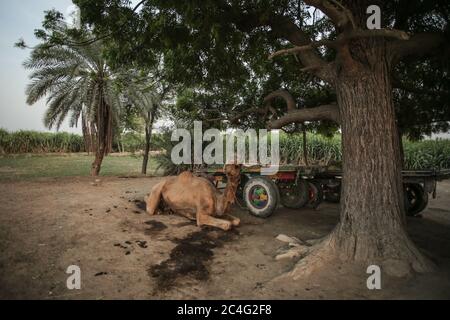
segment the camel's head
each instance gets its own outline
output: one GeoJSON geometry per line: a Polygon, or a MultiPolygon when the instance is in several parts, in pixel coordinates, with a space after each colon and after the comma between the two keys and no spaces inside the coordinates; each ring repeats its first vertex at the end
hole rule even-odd
{"type": "Polygon", "coordinates": [[[224,172],[227,177],[228,180],[233,181],[239,181],[241,172],[242,165],[238,164],[226,164],[224,167],[224,172]]]}

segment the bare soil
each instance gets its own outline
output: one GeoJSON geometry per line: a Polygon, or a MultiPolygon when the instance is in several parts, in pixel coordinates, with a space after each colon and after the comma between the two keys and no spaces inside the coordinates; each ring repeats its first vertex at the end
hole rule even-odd
{"type": "Polygon", "coordinates": [[[408,229],[413,240],[437,265],[437,272],[413,275],[403,278],[392,278],[382,273],[382,290],[368,290],[366,286],[366,266],[354,265],[350,266],[337,262],[315,272],[306,279],[295,281],[277,278],[291,269],[296,260],[276,261],[274,257],[287,245],[274,238],[281,233],[304,240],[320,238],[330,232],[339,219],[339,205],[324,203],[316,209],[289,210],[281,208],[269,219],[257,219],[238,207],[232,213],[242,219],[241,227],[227,233],[211,228],[197,228],[195,224],[177,215],[147,216],[142,200],[160,178],[103,178],[95,184],[91,178],[48,178],[34,181],[4,182],[0,184],[0,298],[5,299],[337,299],[450,299],[450,182],[439,183],[437,199],[432,199],[422,218],[408,218],[408,229]],[[82,290],[68,290],[66,286],[66,270],[71,264],[81,267],[82,290]]]}

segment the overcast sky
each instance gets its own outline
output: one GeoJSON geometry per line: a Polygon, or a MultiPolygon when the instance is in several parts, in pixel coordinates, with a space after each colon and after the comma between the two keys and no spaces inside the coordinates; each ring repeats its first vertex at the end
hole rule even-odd
{"type": "MultiPolygon", "coordinates": [[[[26,104],[25,91],[26,84],[29,82],[28,77],[29,72],[22,67],[22,63],[26,59],[30,52],[28,49],[22,50],[14,47],[14,43],[20,38],[24,38],[28,45],[33,45],[37,43],[34,37],[34,29],[40,28],[44,15],[44,11],[54,8],[65,14],[72,5],[71,0],[26,0],[10,1],[0,0],[0,61],[1,65],[0,78],[0,128],[11,130],[26,129],[42,131],[48,131],[43,124],[42,120],[45,109],[45,98],[34,105],[30,106],[26,104]]],[[[80,132],[80,129],[70,128],[66,122],[61,128],[61,131],[80,132]]]]}

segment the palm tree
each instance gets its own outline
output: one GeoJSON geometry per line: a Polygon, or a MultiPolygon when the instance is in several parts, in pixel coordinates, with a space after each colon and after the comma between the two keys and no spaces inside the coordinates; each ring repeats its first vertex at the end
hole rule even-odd
{"type": "Polygon", "coordinates": [[[44,123],[49,129],[53,127],[59,128],[63,121],[70,115],[70,126],[76,126],[81,116],[83,133],[88,151],[95,152],[95,158],[91,168],[91,176],[98,176],[104,156],[112,150],[113,127],[121,105],[120,94],[116,89],[114,80],[115,76],[102,55],[102,45],[99,40],[85,45],[78,45],[74,43],[51,45],[44,43],[39,45],[32,50],[30,58],[24,62],[24,67],[33,71],[30,77],[31,81],[26,90],[27,103],[32,105],[42,98],[47,97],[47,109],[45,114],[44,123]]]}

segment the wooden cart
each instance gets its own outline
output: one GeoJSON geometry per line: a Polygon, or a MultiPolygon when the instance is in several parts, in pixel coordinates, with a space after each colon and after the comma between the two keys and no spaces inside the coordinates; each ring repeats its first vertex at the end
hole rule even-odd
{"type": "MultiPolygon", "coordinates": [[[[268,176],[261,175],[261,166],[243,167],[240,187],[237,192],[237,198],[243,202],[251,214],[263,218],[270,216],[279,205],[290,208],[299,209],[304,207],[317,208],[322,201],[339,202],[342,177],[342,172],[339,168],[327,166],[281,166],[276,174],[268,176]]],[[[427,207],[429,194],[436,197],[436,185],[438,181],[450,178],[450,170],[402,170],[405,195],[405,205],[408,216],[416,216],[427,207]]],[[[197,170],[198,174],[207,175],[219,188],[226,178],[222,167],[210,167],[197,170]]]]}

